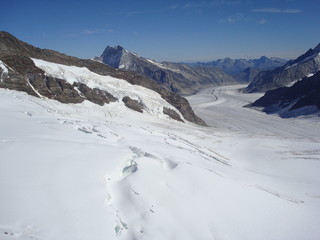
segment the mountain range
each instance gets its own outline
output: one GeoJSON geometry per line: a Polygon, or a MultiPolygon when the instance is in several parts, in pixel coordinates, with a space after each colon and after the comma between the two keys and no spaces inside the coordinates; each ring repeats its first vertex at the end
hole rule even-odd
{"type": "Polygon", "coordinates": [[[226,73],[232,76],[239,81],[244,82],[250,82],[260,71],[271,70],[277,67],[283,66],[287,61],[287,60],[275,57],[270,58],[263,56],[258,59],[233,59],[229,58],[219,59],[214,61],[208,62],[203,62],[191,63],[190,65],[194,66],[209,67],[216,67],[222,70],[226,73]]]}
{"type": "Polygon", "coordinates": [[[107,46],[106,48],[100,57],[94,57],[95,60],[106,64],[116,68],[136,72],[154,80],[169,91],[171,91],[186,95],[193,94],[202,89],[208,87],[250,82],[260,71],[273,69],[285,64],[286,60],[279,58],[268,58],[264,56],[258,59],[233,59],[227,58],[209,62],[185,63],[159,62],[146,58],[140,56],[123,48],[122,46],[114,46],[116,47],[107,46]]]}
{"type": "MultiPolygon", "coordinates": [[[[0,53],[1,67],[0,72],[1,76],[0,87],[21,91],[23,91],[33,96],[50,98],[65,103],[79,103],[87,100],[100,105],[106,104],[110,102],[121,100],[129,107],[141,111],[147,111],[146,102],[143,102],[141,93],[128,93],[129,96],[113,92],[107,91],[108,87],[102,87],[98,84],[90,82],[86,79],[79,79],[73,76],[65,76],[62,80],[60,75],[55,76],[48,73],[36,65],[34,59],[39,59],[50,63],[59,64],[54,67],[59,68],[66,72],[65,67],[72,66],[79,68],[88,70],[90,76],[96,74],[98,79],[102,76],[108,76],[114,79],[121,79],[133,85],[138,85],[151,90],[158,94],[169,104],[162,107],[163,114],[170,115],[172,119],[177,119],[177,115],[181,114],[183,119],[202,125],[206,125],[200,118],[195,115],[187,100],[179,95],[170,91],[165,90],[159,86],[153,81],[141,75],[126,71],[119,70],[93,60],[86,60],[73,57],[51,50],[37,48],[31,45],[19,40],[7,32],[0,32],[0,53]],[[119,95],[120,99],[114,95],[119,95]]],[[[74,75],[74,73],[69,74],[74,75]]]]}
{"type": "Polygon", "coordinates": [[[114,47],[107,47],[102,55],[94,60],[86,60],[73,57],[51,50],[37,48],[19,40],[7,32],[0,32],[0,74],[1,78],[0,87],[21,91],[37,97],[44,97],[54,99],[64,103],[79,103],[85,100],[101,105],[121,101],[127,107],[139,112],[147,111],[146,103],[142,99],[143,97],[134,94],[120,95],[112,90],[95,85],[85,80],[68,81],[69,76],[51,75],[36,65],[36,59],[58,64],[58,68],[65,69],[61,65],[85,68],[92,73],[124,80],[133,85],[139,85],[154,91],[171,106],[162,105],[162,113],[173,119],[180,121],[187,120],[202,125],[206,125],[204,121],[195,115],[188,101],[178,94],[191,94],[205,88],[221,85],[227,85],[240,83],[246,78],[257,75],[244,91],[249,92],[266,91],[270,89],[283,88],[264,94],[266,95],[251,105],[263,107],[266,112],[275,112],[282,108],[284,112],[311,105],[319,106],[317,98],[319,89],[315,87],[319,78],[320,64],[320,44],[294,60],[290,60],[283,66],[272,69],[275,65],[284,63],[282,59],[261,57],[260,59],[250,60],[237,59],[233,60],[229,58],[208,63],[196,63],[192,64],[164,62],[160,63],[137,55],[126,50],[120,46],[114,47]],[[290,88],[284,86],[302,80],[290,88]],[[235,80],[236,76],[243,80],[235,80]],[[315,82],[310,85],[309,81],[315,82]]]}
{"type": "Polygon", "coordinates": [[[120,46],[113,47],[107,46],[106,48],[100,57],[95,57],[96,60],[118,69],[136,72],[152,79],[166,89],[170,91],[182,94],[192,94],[196,92],[200,89],[209,86],[214,86],[238,83],[235,79],[218,68],[214,67],[193,67],[187,64],[164,62],[160,63],[150,59],[142,57],[136,54],[126,50],[120,46]]]}

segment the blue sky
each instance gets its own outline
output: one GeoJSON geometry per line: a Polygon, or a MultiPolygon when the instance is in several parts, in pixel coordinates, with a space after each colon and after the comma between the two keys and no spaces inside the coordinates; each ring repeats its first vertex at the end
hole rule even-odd
{"type": "Polygon", "coordinates": [[[263,55],[290,58],[294,58],[320,43],[319,19],[320,5],[320,0],[200,0],[196,1],[140,0],[97,1],[71,0],[27,0],[1,0],[0,30],[9,32],[20,39],[38,47],[51,49],[82,58],[91,58],[101,54],[107,45],[120,45],[142,56],[161,61],[207,61],[225,57],[238,58],[255,58],[263,55]]]}

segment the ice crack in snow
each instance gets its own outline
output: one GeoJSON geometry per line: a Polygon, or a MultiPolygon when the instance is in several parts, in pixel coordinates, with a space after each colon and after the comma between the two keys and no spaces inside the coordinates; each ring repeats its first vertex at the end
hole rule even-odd
{"type": "MultiPolygon", "coordinates": [[[[176,162],[158,157],[153,154],[146,152],[139,148],[131,146],[129,146],[132,156],[127,159],[112,173],[106,176],[107,199],[106,202],[114,213],[115,219],[115,233],[117,237],[134,236],[134,239],[140,237],[144,232],[142,229],[143,224],[148,216],[155,214],[154,205],[146,203],[142,193],[133,189],[132,184],[134,182],[132,178],[139,172],[139,160],[143,165],[142,159],[146,160],[147,159],[154,160],[159,163],[160,167],[165,170],[171,170],[179,166],[176,162]],[[132,222],[132,219],[136,219],[137,221],[132,222]]],[[[137,185],[133,188],[139,187],[137,185]]]]}
{"type": "Polygon", "coordinates": [[[270,189],[269,188],[258,185],[254,185],[256,186],[252,186],[254,187],[261,190],[271,194],[279,198],[295,203],[304,203],[304,201],[298,200],[291,197],[286,196],[274,190],[270,189]]]}

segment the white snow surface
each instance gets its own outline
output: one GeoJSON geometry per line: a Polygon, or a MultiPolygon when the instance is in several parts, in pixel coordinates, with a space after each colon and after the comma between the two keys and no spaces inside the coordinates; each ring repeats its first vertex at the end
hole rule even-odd
{"type": "MultiPolygon", "coordinates": [[[[201,92],[189,98],[195,110],[211,127],[199,127],[132,111],[121,104],[115,103],[99,106],[86,101],[80,104],[63,104],[53,100],[36,98],[21,92],[0,89],[0,214],[0,240],[22,239],[53,240],[94,240],[111,239],[130,240],[134,239],[161,240],[215,239],[224,240],[268,240],[272,239],[283,240],[319,239],[320,233],[320,145],[319,118],[314,117],[291,119],[284,119],[255,110],[241,107],[257,98],[258,94],[244,94],[237,91],[241,86],[229,86],[201,92]]],[[[108,90],[116,88],[117,81],[110,79],[112,83],[108,90]]],[[[86,81],[75,76],[74,81],[86,81]]],[[[48,65],[42,66],[49,73],[48,65]]],[[[61,75],[66,74],[64,67],[61,75]]]]}
{"type": "Polygon", "coordinates": [[[0,68],[4,71],[2,72],[8,73],[8,70],[4,63],[0,60],[0,68]]]}
{"type": "Polygon", "coordinates": [[[311,73],[307,75],[307,77],[311,77],[315,75],[314,73],[311,73]]]}
{"type": "Polygon", "coordinates": [[[2,71],[1,75],[0,76],[0,80],[2,81],[3,76],[8,74],[8,70],[5,64],[0,60],[0,68],[2,71]]]}

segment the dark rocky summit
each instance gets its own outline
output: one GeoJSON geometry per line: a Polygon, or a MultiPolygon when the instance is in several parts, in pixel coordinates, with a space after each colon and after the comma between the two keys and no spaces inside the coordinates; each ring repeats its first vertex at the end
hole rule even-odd
{"type": "Polygon", "coordinates": [[[148,88],[157,92],[169,103],[179,110],[186,120],[201,125],[206,125],[205,122],[195,115],[187,100],[179,95],[162,88],[153,81],[141,75],[126,71],[118,70],[99,62],[91,60],[86,60],[73,57],[51,50],[37,48],[19,40],[7,32],[0,32],[0,60],[8,67],[8,75],[1,70],[1,75],[0,87],[5,88],[22,91],[34,96],[39,97],[43,96],[54,99],[64,103],[80,103],[86,99],[100,105],[117,100],[109,93],[99,89],[92,89],[87,86],[76,83],[72,85],[64,80],[46,76],[42,70],[36,67],[31,58],[36,58],[51,62],[70,66],[85,67],[91,71],[101,75],[109,76],[125,80],[131,84],[136,84],[148,88]]]}
{"type": "Polygon", "coordinates": [[[218,68],[214,67],[191,66],[187,64],[164,62],[160,63],[149,59],[144,58],[126,50],[120,46],[112,47],[108,46],[100,57],[96,57],[95,60],[106,64],[115,68],[135,72],[143,75],[148,78],[152,79],[162,87],[169,91],[182,94],[191,94],[196,92],[203,88],[220,85],[233,84],[238,83],[235,79],[218,68]]]}
{"type": "MultiPolygon", "coordinates": [[[[298,115],[295,110],[301,109],[308,106],[315,106],[320,111],[320,70],[316,74],[311,77],[306,77],[296,83],[290,87],[281,87],[274,90],[270,90],[266,92],[264,96],[257,100],[251,105],[254,107],[263,107],[263,110],[268,113],[279,113],[282,117],[291,116],[296,116],[289,113],[295,112],[296,115],[298,115]]],[[[306,114],[306,112],[300,111],[299,114],[306,114]]]]}
{"type": "Polygon", "coordinates": [[[285,86],[291,83],[302,79],[310,74],[313,74],[320,70],[320,44],[313,49],[308,50],[307,52],[296,59],[289,62],[283,66],[272,70],[260,72],[248,86],[245,91],[250,93],[253,92],[264,92],[268,90],[277,88],[285,86]]]}

